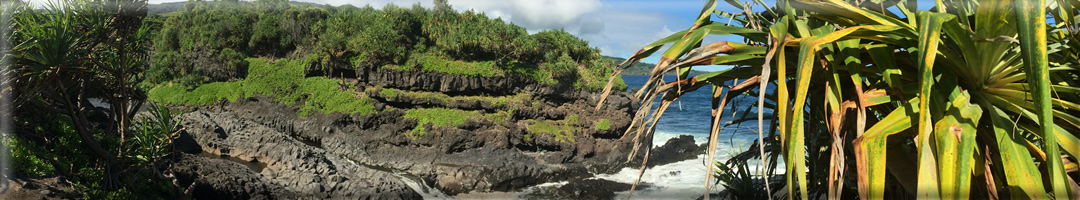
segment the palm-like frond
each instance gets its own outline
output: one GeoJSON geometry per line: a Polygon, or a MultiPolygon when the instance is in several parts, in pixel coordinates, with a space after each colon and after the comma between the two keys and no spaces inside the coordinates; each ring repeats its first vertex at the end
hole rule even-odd
{"type": "MultiPolygon", "coordinates": [[[[1079,193],[1068,188],[1077,183],[1065,176],[1062,157],[1072,163],[1080,152],[1080,117],[1080,91],[1077,87],[1080,46],[1076,20],[1080,0],[1031,1],[1009,0],[938,0],[931,11],[915,11],[914,1],[896,0],[849,1],[829,0],[781,1],[759,13],[750,12],[747,5],[734,1],[727,2],[745,12],[729,13],[716,10],[713,0],[708,2],[702,12],[736,20],[744,27],[730,26],[699,17],[692,27],[645,47],[625,62],[632,63],[659,51],[664,44],[674,44],[665,51],[651,78],[639,93],[639,97],[649,102],[662,93],[666,100],[710,84],[718,88],[733,88],[731,80],[759,79],[757,111],[764,110],[768,99],[777,116],[770,126],[776,127],[787,165],[786,183],[789,197],[809,198],[828,193],[830,198],[840,198],[839,193],[856,188],[862,198],[879,199],[888,194],[907,194],[927,198],[963,198],[1007,195],[1028,198],[1067,198],[1079,193]],[[672,70],[687,71],[690,67],[703,64],[748,66],[690,77],[681,72],[678,80],[666,83],[659,75],[672,70]],[[742,35],[746,41],[701,45],[702,38],[714,34],[742,35]],[[897,149],[915,149],[915,169],[901,168],[912,164],[889,153],[908,153],[897,149]],[[829,142],[818,142],[818,132],[824,132],[829,142]],[[856,186],[844,185],[844,181],[857,182],[856,186]],[[778,86],[775,91],[766,90],[769,85],[778,86]],[[1039,166],[1047,166],[1048,172],[1039,171],[1039,166]],[[988,188],[984,191],[972,191],[976,188],[988,188]]],[[[644,118],[652,111],[654,118],[661,116],[664,107],[653,109],[646,103],[635,117],[635,125],[651,124],[648,129],[638,129],[634,141],[651,141],[649,131],[656,128],[644,118]]],[[[722,99],[750,93],[721,93],[717,89],[714,98],[722,99]]],[[[712,135],[718,134],[720,114],[714,114],[712,135]]],[[[764,115],[759,112],[759,132],[764,133],[764,115]]]]}

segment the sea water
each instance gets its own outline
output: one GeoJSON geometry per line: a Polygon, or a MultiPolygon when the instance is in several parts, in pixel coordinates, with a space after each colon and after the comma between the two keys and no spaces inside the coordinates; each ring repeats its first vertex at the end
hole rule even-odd
{"type": "MultiPolygon", "coordinates": [[[[695,159],[687,160],[656,166],[640,173],[639,167],[628,167],[611,174],[597,174],[593,177],[623,183],[633,184],[641,173],[640,185],[645,188],[633,192],[634,199],[694,199],[705,194],[706,177],[713,174],[707,172],[713,161],[708,161],[704,152],[695,159]]],[[[669,139],[684,135],[692,135],[698,144],[708,143],[711,120],[712,98],[712,89],[707,87],[683,95],[668,108],[657,123],[657,128],[653,138],[653,146],[663,145],[669,139]]],[[[753,120],[738,124],[732,124],[719,131],[714,161],[724,161],[736,154],[750,148],[752,143],[758,138],[757,121],[753,120]]],[[[744,117],[757,118],[756,98],[735,98],[727,103],[721,123],[725,124],[736,118],[741,118],[744,111],[749,113],[744,117]],[[755,107],[749,110],[742,110],[748,106],[755,107]]],[[[639,88],[648,80],[648,76],[623,76],[625,83],[632,88],[639,88]]],[[[544,184],[524,189],[522,193],[527,193],[539,187],[549,187],[565,185],[567,181],[544,184]]],[[[760,174],[760,160],[749,161],[749,168],[756,174],[760,174]]],[[[618,192],[616,199],[624,199],[630,195],[629,191],[618,192]]],[[[713,178],[711,191],[715,193],[723,188],[715,183],[713,178]]],[[[663,77],[669,82],[676,80],[674,74],[663,77]]],[[[652,103],[654,108],[660,105],[659,97],[652,103]]],[[[771,121],[763,121],[767,127],[771,121]]],[[[777,173],[783,173],[783,169],[777,169],[777,173]]],[[[771,115],[770,111],[766,110],[766,116],[771,115]]]]}
{"type": "MultiPolygon", "coordinates": [[[[706,177],[713,173],[706,173],[713,162],[706,160],[707,155],[703,154],[694,159],[656,166],[642,173],[640,182],[649,185],[646,189],[635,191],[633,195],[634,199],[693,199],[701,196],[705,193],[706,177]]],[[[704,87],[685,94],[670,106],[657,123],[657,128],[653,138],[653,145],[662,145],[669,139],[683,135],[692,135],[698,144],[708,143],[711,120],[712,98],[712,88],[704,87]]],[[[714,160],[724,161],[736,154],[749,148],[758,137],[757,120],[752,120],[737,124],[732,124],[719,131],[714,160]]],[[[757,118],[756,98],[735,98],[727,103],[721,123],[725,124],[736,118],[742,118],[743,112],[750,112],[744,117],[757,118]],[[742,110],[748,107],[754,107],[749,110],[742,110]]],[[[596,174],[597,178],[626,183],[635,183],[640,172],[638,167],[629,167],[613,174],[596,174]]],[[[649,76],[623,76],[625,83],[632,88],[641,87],[647,80],[649,76]]],[[[748,163],[752,171],[760,168],[760,160],[754,160],[748,163]]],[[[629,191],[617,193],[617,199],[625,199],[629,191]]],[[[673,74],[664,77],[667,82],[677,80],[673,74]]],[[[721,190],[723,186],[713,185],[712,193],[721,190]]],[[[658,100],[653,103],[654,108],[660,105],[658,100]]],[[[764,121],[766,132],[770,122],[764,121]]],[[[768,109],[765,116],[771,115],[768,109]]],[[[780,174],[783,169],[777,169],[780,174]]],[[[710,184],[715,184],[714,180],[710,184]]]]}
{"type": "MultiPolygon", "coordinates": [[[[713,174],[707,172],[713,161],[708,161],[704,152],[695,159],[687,160],[656,166],[645,171],[641,176],[639,187],[646,187],[633,192],[633,199],[695,199],[705,194],[706,177],[713,174]]],[[[712,104],[711,100],[712,92],[711,88],[706,87],[685,94],[670,106],[657,123],[657,128],[653,138],[653,146],[663,145],[669,139],[684,135],[692,135],[698,144],[708,143],[712,104]]],[[[714,160],[722,162],[736,154],[745,151],[758,138],[757,121],[752,120],[739,124],[732,124],[719,131],[714,160]]],[[[728,102],[724,112],[723,124],[741,116],[747,106],[753,106],[746,117],[757,118],[756,98],[737,98],[728,102]]],[[[640,171],[639,167],[627,167],[615,173],[609,174],[595,174],[595,178],[630,184],[636,182],[640,171]]],[[[543,188],[558,187],[569,183],[566,181],[541,184],[524,189],[516,195],[520,198],[543,188]]],[[[623,76],[625,83],[632,88],[640,88],[647,80],[649,76],[623,76]]],[[[748,162],[753,174],[762,174],[756,170],[761,168],[760,161],[755,159],[748,162]]],[[[629,191],[618,192],[616,199],[624,199],[630,195],[629,191]]],[[[722,186],[716,185],[713,178],[712,194],[721,190],[722,186]]],[[[676,80],[672,74],[664,77],[667,82],[676,80]]],[[[659,96],[653,104],[653,108],[660,106],[659,96]]],[[[764,121],[766,132],[770,121],[764,121]]],[[[771,111],[765,110],[765,116],[771,115],[771,111]]],[[[774,173],[783,173],[782,167],[774,173]]],[[[783,166],[783,162],[777,165],[783,166]]]]}

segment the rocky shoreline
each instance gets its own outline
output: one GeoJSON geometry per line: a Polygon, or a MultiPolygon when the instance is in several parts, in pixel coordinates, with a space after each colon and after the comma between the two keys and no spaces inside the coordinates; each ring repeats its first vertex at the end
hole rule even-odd
{"type": "MultiPolygon", "coordinates": [[[[607,100],[603,109],[594,109],[599,97],[596,93],[577,90],[566,84],[544,85],[524,78],[498,78],[410,72],[371,68],[369,75],[343,79],[357,83],[356,93],[375,100],[375,113],[350,115],[341,113],[298,115],[299,106],[287,106],[263,95],[231,101],[221,100],[210,106],[191,107],[172,105],[186,112],[178,116],[182,130],[173,143],[175,152],[162,165],[165,174],[176,178],[174,184],[190,190],[188,194],[196,199],[416,199],[436,197],[475,196],[479,194],[511,194],[539,184],[565,181],[570,183],[538,192],[541,198],[612,198],[615,192],[630,190],[628,184],[595,178],[595,174],[613,173],[628,167],[639,167],[642,150],[632,162],[626,162],[627,154],[634,147],[630,139],[619,140],[629,127],[633,109],[641,104],[624,92],[616,91],[607,100]],[[494,120],[489,117],[472,117],[460,124],[449,126],[422,124],[405,116],[409,110],[432,108],[460,110],[480,115],[505,114],[505,119],[494,120]],[[537,123],[557,124],[557,133],[534,129],[537,123]],[[410,135],[416,127],[424,127],[425,135],[410,135]],[[493,99],[510,100],[501,103],[493,99]]],[[[648,167],[696,158],[705,149],[688,136],[674,138],[655,150],[648,167]]],[[[24,182],[27,195],[47,198],[51,187],[35,186],[33,179],[24,182]]]]}
{"type": "MultiPolygon", "coordinates": [[[[416,191],[431,188],[450,196],[469,192],[508,192],[547,182],[585,179],[597,173],[610,173],[628,166],[624,161],[633,144],[628,140],[618,140],[629,125],[632,109],[639,104],[624,92],[615,92],[606,102],[604,109],[594,110],[598,96],[589,92],[575,92],[566,85],[544,86],[525,79],[499,79],[430,73],[414,73],[372,68],[369,74],[353,80],[362,86],[358,92],[378,100],[375,113],[365,115],[319,114],[303,117],[297,115],[297,108],[283,105],[261,96],[229,102],[223,100],[213,106],[186,108],[192,111],[180,116],[184,130],[175,144],[179,152],[170,168],[183,186],[194,184],[193,196],[197,198],[268,199],[319,198],[370,198],[415,199],[423,197],[416,191]],[[407,109],[433,107],[478,111],[486,113],[510,109],[508,120],[498,122],[485,118],[470,119],[457,126],[441,127],[430,124],[421,125],[428,133],[417,138],[405,134],[418,125],[418,121],[404,118],[407,109]],[[467,98],[437,100],[384,93],[382,87],[455,96],[529,94],[519,101],[501,104],[467,98]],[[573,130],[568,141],[550,134],[542,134],[530,129],[530,124],[537,120],[563,120],[570,117],[584,119],[566,122],[573,130]],[[602,129],[595,128],[598,119],[604,119],[609,127],[602,129]],[[420,183],[422,188],[411,188],[406,182],[420,183]]],[[[649,163],[671,162],[693,158],[702,150],[687,136],[673,145],[666,145],[662,153],[681,154],[649,163]]]]}
{"type": "MultiPolygon", "coordinates": [[[[560,84],[545,84],[523,77],[485,77],[426,72],[413,72],[375,67],[360,67],[354,76],[325,77],[342,81],[342,89],[370,102],[374,112],[359,114],[299,112],[301,106],[309,102],[294,102],[289,106],[270,97],[257,95],[232,101],[221,99],[212,105],[193,107],[170,104],[171,109],[185,113],[176,117],[182,129],[172,140],[173,153],[161,162],[155,164],[154,170],[167,177],[174,177],[173,184],[195,199],[325,199],[354,198],[377,199],[413,199],[485,193],[512,193],[544,183],[573,182],[551,191],[556,198],[603,198],[630,188],[625,184],[596,178],[596,174],[612,173],[641,164],[625,161],[633,144],[630,139],[619,140],[629,127],[634,108],[641,104],[625,92],[615,91],[601,109],[594,109],[599,99],[598,93],[573,87],[575,76],[560,77],[560,84]],[[424,110],[443,110],[481,116],[468,118],[461,123],[435,124],[408,117],[411,111],[424,110]]],[[[68,182],[64,176],[33,179],[14,178],[6,189],[31,198],[56,198],[56,191],[68,191],[75,196],[79,191],[63,184],[68,182]]],[[[689,137],[675,139],[653,152],[654,159],[649,166],[693,158],[703,150],[689,137]]]]}
{"type": "MultiPolygon", "coordinates": [[[[548,137],[537,137],[531,142],[522,137],[529,131],[515,123],[494,124],[489,121],[469,121],[456,127],[436,128],[427,136],[413,139],[401,134],[417,124],[414,120],[402,120],[403,111],[397,110],[362,116],[352,116],[340,114],[310,116],[306,118],[297,117],[294,109],[260,97],[230,102],[223,102],[217,106],[198,108],[181,116],[184,131],[176,142],[177,150],[184,152],[170,168],[176,173],[182,186],[196,182],[193,195],[197,198],[222,198],[301,197],[322,198],[349,197],[400,198],[413,199],[421,197],[392,173],[394,172],[418,178],[431,187],[450,195],[468,192],[513,191],[540,183],[587,178],[593,173],[611,172],[627,166],[622,162],[631,145],[610,136],[611,132],[623,132],[626,127],[610,129],[609,133],[575,134],[575,143],[560,142],[548,137]],[[258,172],[236,161],[252,162],[266,167],[258,172]],[[196,156],[200,153],[233,158],[233,161],[196,156]]],[[[588,110],[588,103],[582,101],[576,104],[565,104],[555,109],[588,110]]],[[[675,146],[694,146],[692,138],[686,137],[675,146]]]]}

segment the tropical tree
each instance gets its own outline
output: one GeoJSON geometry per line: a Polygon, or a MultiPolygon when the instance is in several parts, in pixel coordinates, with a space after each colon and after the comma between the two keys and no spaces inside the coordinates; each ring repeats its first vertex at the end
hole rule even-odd
{"type": "Polygon", "coordinates": [[[107,176],[105,186],[118,187],[116,176],[125,169],[120,168],[126,160],[126,139],[131,138],[133,130],[129,130],[135,113],[145,99],[143,92],[137,89],[136,84],[142,81],[142,73],[149,61],[147,47],[144,42],[149,41],[149,30],[141,25],[146,14],[146,1],[102,1],[68,0],[47,4],[45,10],[32,10],[27,4],[20,4],[12,10],[13,18],[11,40],[14,46],[5,55],[13,59],[13,65],[4,66],[4,70],[14,75],[11,88],[3,90],[3,96],[14,98],[18,119],[27,123],[50,119],[51,114],[63,115],[70,119],[72,126],[87,149],[104,162],[107,176]],[[91,99],[97,99],[109,105],[109,111],[100,115],[93,115],[91,99]],[[118,140],[115,149],[104,147],[100,138],[115,134],[118,140]],[[93,120],[93,116],[105,116],[104,126],[95,125],[103,120],[93,120]]]}
{"type": "MultiPolygon", "coordinates": [[[[743,12],[731,13],[716,9],[716,1],[709,0],[692,27],[646,46],[616,67],[624,68],[653,54],[670,43],[638,96],[650,103],[659,96],[661,103],[656,107],[646,104],[638,110],[631,130],[623,137],[649,143],[657,120],[671,103],[687,92],[707,87],[713,91],[713,116],[708,159],[713,159],[718,131],[728,125],[721,122],[726,102],[737,96],[757,97],[757,116],[741,117],[732,122],[757,121],[759,136],[754,148],[734,158],[743,161],[722,163],[721,177],[751,158],[761,158],[762,167],[774,167],[777,154],[785,157],[785,183],[769,184],[772,168],[757,176],[766,182],[765,196],[771,197],[782,185],[789,199],[825,196],[834,200],[854,190],[861,198],[880,199],[887,195],[926,198],[1080,198],[1080,186],[1065,172],[1075,171],[1080,149],[1080,111],[1077,63],[1077,16],[1080,0],[936,0],[931,10],[919,11],[914,0],[814,0],[798,1],[778,0],[774,6],[758,1],[747,5],[734,0],[726,2],[743,12]],[[689,70],[696,65],[736,65],[731,69],[688,77],[689,70]],[[702,44],[705,35],[739,35],[746,40],[702,44]],[[664,81],[662,75],[669,71],[679,71],[678,80],[664,81]],[[711,20],[715,17],[737,21],[736,25],[711,20]],[[764,5],[763,12],[751,12],[754,5],[764,5]]],[[[751,111],[749,107],[734,110],[751,111]]]]}

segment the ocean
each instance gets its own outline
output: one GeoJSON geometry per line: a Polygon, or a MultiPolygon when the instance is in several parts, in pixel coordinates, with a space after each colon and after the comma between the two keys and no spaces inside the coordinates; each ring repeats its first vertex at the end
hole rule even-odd
{"type": "MultiPolygon", "coordinates": [[[[650,184],[654,187],[634,192],[633,197],[643,199],[694,199],[704,194],[705,181],[707,168],[706,156],[703,152],[697,159],[683,161],[657,166],[648,170],[642,175],[641,182],[650,184]]],[[[653,145],[663,145],[668,139],[682,135],[692,135],[698,144],[708,143],[711,117],[711,88],[702,88],[683,95],[668,108],[657,123],[657,127],[653,141],[653,145]]],[[[750,147],[752,142],[757,139],[757,121],[753,120],[731,125],[719,131],[717,148],[714,159],[718,161],[725,161],[730,157],[750,147]]],[[[757,118],[756,98],[735,98],[727,103],[721,123],[727,123],[743,114],[742,111],[748,106],[756,107],[748,111],[748,117],[757,118]],[[737,109],[733,114],[733,107],[737,109]]],[[[595,177],[624,183],[632,183],[637,179],[638,167],[626,168],[615,174],[599,174],[595,177]]],[[[631,88],[639,88],[648,80],[648,76],[623,76],[625,83],[631,88]]],[[[664,78],[668,82],[676,80],[676,76],[667,74],[664,78]]],[[[625,199],[629,192],[619,192],[617,199],[625,199]]],[[[714,186],[713,193],[721,190],[723,186],[714,186]]],[[[658,98],[653,104],[654,108],[661,104],[658,98]]],[[[768,131],[769,121],[765,121],[765,130],[768,131]]],[[[766,116],[771,115],[771,110],[766,110],[766,116]]],[[[751,170],[759,165],[751,164],[751,170]]],[[[782,168],[777,170],[782,173],[782,168]]]]}
{"type": "MultiPolygon", "coordinates": [[[[654,139],[654,145],[661,145],[669,139],[681,135],[689,135],[694,136],[696,142],[701,143],[708,141],[711,117],[711,88],[702,88],[685,94],[669,107],[658,122],[656,133],[654,139]]],[[[721,144],[728,144],[738,146],[740,142],[747,143],[757,138],[757,121],[748,121],[743,123],[729,126],[720,132],[718,140],[723,140],[721,144]]],[[[727,103],[722,123],[727,123],[743,114],[741,111],[748,106],[756,106],[756,98],[735,98],[727,103]],[[739,108],[736,112],[733,108],[739,108]]],[[[623,76],[624,82],[631,88],[639,88],[649,79],[645,74],[636,76],[623,76]]],[[[676,81],[676,75],[665,75],[665,81],[676,81]]],[[[756,108],[752,108],[748,116],[756,118],[756,108]]],[[[654,108],[660,106],[659,96],[653,103],[654,108]]],[[[772,114],[767,112],[766,115],[772,114]]]]}
{"type": "MultiPolygon", "coordinates": [[[[641,178],[641,184],[651,185],[648,188],[634,192],[633,197],[637,199],[696,199],[704,194],[707,165],[706,156],[704,152],[697,158],[653,167],[645,171],[641,178]]],[[[669,139],[683,135],[692,135],[698,144],[708,143],[711,115],[711,88],[703,88],[686,94],[669,107],[659,120],[653,141],[653,145],[662,145],[669,139]]],[[[752,142],[757,139],[757,121],[753,120],[724,128],[719,132],[717,149],[714,160],[725,161],[732,156],[750,147],[752,142]]],[[[726,123],[740,115],[744,108],[757,105],[756,98],[736,98],[728,103],[722,123],[726,123]],[[732,117],[732,107],[740,109],[732,117]]],[[[627,167],[616,173],[610,174],[596,174],[594,178],[632,184],[638,178],[639,167],[627,167]]],[[[631,88],[640,88],[647,80],[649,76],[623,76],[625,83],[631,88]]],[[[564,182],[547,183],[525,189],[519,193],[519,197],[546,187],[558,187],[568,183],[564,182]]],[[[760,168],[759,160],[750,161],[751,171],[760,168]]],[[[617,199],[625,199],[630,192],[617,192],[617,199]]],[[[757,118],[757,108],[748,111],[749,117],[757,118]]],[[[668,75],[664,77],[667,82],[676,80],[675,75],[668,75]]],[[[723,186],[713,185],[713,193],[723,190],[723,186]]],[[[654,108],[660,104],[659,97],[653,104],[654,108]]],[[[771,115],[771,110],[766,110],[766,116],[771,115]]],[[[776,173],[783,173],[782,166],[776,173]]],[[[765,122],[767,132],[769,121],[765,122]]]]}
{"type": "MultiPolygon", "coordinates": [[[[713,161],[707,161],[704,152],[696,158],[653,167],[645,171],[641,178],[641,185],[650,185],[645,189],[637,190],[632,196],[636,199],[696,199],[704,194],[708,165],[713,161]]],[[[696,143],[703,144],[708,142],[711,117],[711,88],[703,88],[684,95],[669,107],[658,123],[653,142],[656,146],[664,144],[669,139],[683,135],[693,136],[696,143]]],[[[717,149],[714,160],[723,162],[734,155],[750,147],[752,142],[758,138],[756,119],[739,124],[728,126],[719,132],[717,149]]],[[[756,106],[748,112],[748,117],[757,118],[756,98],[749,97],[734,99],[728,103],[722,123],[726,123],[737,117],[748,106],[756,106]],[[732,107],[740,109],[733,116],[732,107]]],[[[627,167],[613,174],[597,174],[591,179],[603,179],[622,183],[633,184],[637,178],[639,167],[627,167]]],[[[536,198],[536,193],[565,185],[566,181],[541,184],[526,188],[519,192],[505,194],[507,198],[528,199],[536,198]]],[[[631,88],[640,88],[647,80],[649,76],[623,76],[625,83],[631,88]]],[[[750,167],[754,174],[761,174],[756,169],[760,168],[759,160],[752,160],[750,167]]],[[[626,199],[629,192],[616,192],[616,199],[626,199]]],[[[667,82],[676,80],[674,74],[663,77],[667,82]]],[[[722,186],[714,185],[712,193],[722,190],[722,186]]],[[[439,198],[445,196],[426,194],[426,197],[439,198]]],[[[653,104],[654,108],[660,104],[659,97],[653,104]]],[[[776,173],[784,173],[784,168],[780,167],[776,173]]],[[[766,110],[766,116],[771,115],[771,111],[766,110]]],[[[768,127],[769,121],[764,122],[768,127]]],[[[777,165],[783,166],[783,162],[777,165]]]]}

